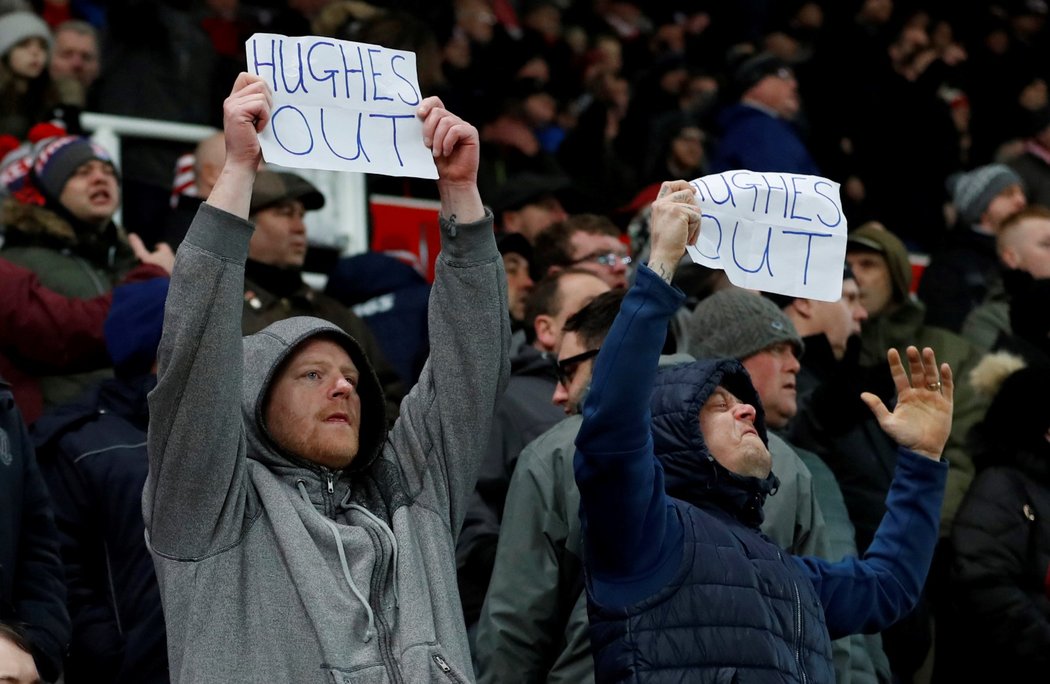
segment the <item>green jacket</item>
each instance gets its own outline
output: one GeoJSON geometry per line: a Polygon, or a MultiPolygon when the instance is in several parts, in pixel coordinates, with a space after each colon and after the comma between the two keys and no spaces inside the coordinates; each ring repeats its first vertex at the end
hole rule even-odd
{"type": "MultiPolygon", "coordinates": [[[[581,557],[580,500],[574,477],[575,438],[583,418],[571,415],[529,444],[521,453],[508,491],[492,577],[480,617],[475,648],[479,684],[546,683],[585,684],[594,681],[581,557]]],[[[773,468],[781,482],[777,495],[766,498],[763,531],[777,544],[795,554],[829,556],[830,546],[810,471],[788,443],[770,433],[773,468]]],[[[848,661],[847,642],[836,642],[836,652],[845,651],[843,658],[848,661]]]]}
{"type": "MultiPolygon", "coordinates": [[[[4,227],[4,238],[0,256],[13,263],[33,271],[43,286],[67,297],[89,298],[108,293],[137,262],[128,244],[123,230],[111,222],[99,231],[87,235],[83,229],[78,231],[64,218],[46,208],[22,203],[7,197],[0,206],[0,220],[4,227]]],[[[71,401],[96,382],[112,375],[111,368],[80,373],[54,374],[54,370],[41,367],[26,367],[26,371],[37,378],[45,407],[57,406],[71,401]]]]}
{"type": "Polygon", "coordinates": [[[941,517],[940,536],[949,536],[954,517],[974,476],[974,466],[967,448],[967,436],[971,428],[982,419],[987,409],[987,401],[975,391],[969,380],[970,372],[984,356],[984,352],[960,336],[944,329],[923,324],[924,308],[920,303],[909,300],[891,312],[865,322],[862,327],[862,364],[870,365],[885,361],[886,349],[896,348],[903,358],[906,346],[914,345],[920,349],[929,346],[935,351],[938,362],[950,364],[955,386],[952,430],[943,455],[950,465],[941,517]]]}

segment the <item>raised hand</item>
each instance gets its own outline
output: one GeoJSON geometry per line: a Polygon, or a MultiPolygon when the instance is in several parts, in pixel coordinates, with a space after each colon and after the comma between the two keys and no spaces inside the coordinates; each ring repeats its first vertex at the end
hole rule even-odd
{"type": "Polygon", "coordinates": [[[158,243],[152,252],[146,248],[144,243],[137,234],[131,233],[128,237],[129,244],[135,256],[143,263],[155,265],[161,267],[170,275],[173,269],[175,257],[174,253],[168,244],[163,242],[158,243]]]}
{"type": "Polygon", "coordinates": [[[695,200],[695,190],[687,181],[677,180],[662,183],[657,199],[653,202],[650,223],[651,242],[649,267],[669,283],[687,247],[695,243],[700,230],[701,220],[700,208],[695,200]]]}
{"type": "Polygon", "coordinates": [[[438,97],[428,97],[421,103],[417,113],[423,121],[424,142],[432,151],[439,175],[439,182],[458,184],[476,184],[479,161],[479,133],[473,126],[446,109],[438,97]]]}
{"type": "Polygon", "coordinates": [[[223,108],[227,166],[233,165],[256,169],[262,158],[258,135],[269,122],[273,103],[271,90],[265,80],[258,76],[243,71],[237,78],[230,94],[224,102],[223,108]]]}
{"type": "Polygon", "coordinates": [[[939,459],[951,431],[954,387],[951,369],[946,362],[938,367],[933,349],[924,348],[921,357],[915,346],[909,346],[906,350],[909,364],[910,378],[896,349],[888,350],[887,357],[897,393],[897,404],[891,413],[877,396],[869,392],[862,393],[861,398],[873,412],[883,430],[900,445],[934,460],[939,459]]]}
{"type": "Polygon", "coordinates": [[[273,102],[270,87],[262,78],[243,71],[237,78],[229,96],[223,104],[226,156],[222,171],[207,199],[208,204],[243,218],[248,218],[253,184],[262,155],[258,135],[269,123],[273,102]]]}

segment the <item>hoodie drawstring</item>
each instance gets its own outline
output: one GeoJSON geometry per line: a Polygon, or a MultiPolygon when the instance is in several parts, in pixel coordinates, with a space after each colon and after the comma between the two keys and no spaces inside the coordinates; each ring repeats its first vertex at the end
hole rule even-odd
{"type": "MultiPolygon", "coordinates": [[[[368,619],[368,626],[363,641],[367,643],[371,640],[375,632],[374,612],[368,602],[357,587],[351,576],[338,528],[335,523],[322,515],[322,519],[329,528],[333,535],[340,560],[341,566],[345,580],[353,593],[365,609],[368,619]]],[[[298,479],[297,485],[302,498],[306,503],[312,505],[304,481],[298,479]]]]}
{"type": "Polygon", "coordinates": [[[346,508],[354,509],[362,514],[375,523],[387,536],[391,543],[392,547],[393,561],[392,580],[395,602],[395,607],[399,607],[399,600],[397,575],[398,567],[399,551],[397,541],[395,536],[391,529],[379,518],[362,506],[355,504],[346,504],[346,508]]]}

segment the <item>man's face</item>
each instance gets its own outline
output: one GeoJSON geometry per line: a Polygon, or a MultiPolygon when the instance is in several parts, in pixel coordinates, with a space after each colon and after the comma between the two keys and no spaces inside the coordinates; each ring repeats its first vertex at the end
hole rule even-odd
{"type": "Polygon", "coordinates": [[[302,268],[308,247],[305,223],[303,219],[305,212],[303,204],[297,200],[289,200],[258,211],[254,214],[255,228],[249,246],[249,258],[255,261],[280,268],[302,268]]]}
{"type": "Polygon", "coordinates": [[[548,195],[528,204],[517,210],[505,211],[503,218],[503,227],[506,233],[521,233],[530,243],[534,244],[537,236],[555,223],[568,219],[567,213],[558,199],[552,195],[548,195]]]}
{"type": "Polygon", "coordinates": [[[521,254],[509,253],[502,256],[508,285],[508,306],[511,317],[517,321],[523,320],[525,313],[526,301],[533,288],[534,283],[529,273],[529,263],[521,254]]]}
{"type": "Polygon", "coordinates": [[[997,231],[1002,224],[1004,220],[1027,206],[1027,201],[1021,185],[1017,184],[1008,187],[999,193],[989,204],[982,216],[981,223],[993,231],[997,231]]]}
{"type": "Polygon", "coordinates": [[[884,256],[878,253],[863,251],[847,252],[846,258],[849,265],[854,274],[859,290],[860,302],[870,318],[874,318],[885,312],[892,300],[893,289],[888,266],[884,256]]]}
{"type": "Polygon", "coordinates": [[[55,36],[54,53],[50,67],[51,78],[73,78],[82,84],[85,88],[90,87],[97,78],[99,73],[99,59],[98,46],[95,38],[91,35],[69,30],[62,30],[55,36]]]}
{"type": "Polygon", "coordinates": [[[594,357],[573,361],[582,354],[591,351],[583,345],[576,332],[568,332],[563,336],[557,356],[559,364],[564,375],[557,384],[551,401],[556,405],[562,407],[567,415],[577,414],[584,396],[589,386],[593,369],[594,357]]]}
{"type": "Polygon", "coordinates": [[[868,314],[860,302],[859,288],[855,279],[843,279],[842,296],[836,302],[826,302],[818,300],[810,300],[812,316],[817,327],[827,338],[836,359],[843,359],[849,338],[860,333],[862,321],[867,319],[868,314]]]}
{"type": "Polygon", "coordinates": [[[609,290],[609,286],[600,278],[584,273],[565,274],[558,280],[558,291],[556,299],[558,306],[556,310],[547,315],[538,316],[535,327],[538,341],[546,351],[557,352],[562,340],[562,331],[567,320],[597,296],[609,290]]]}
{"type": "Polygon", "coordinates": [[[784,428],[797,411],[796,392],[796,377],[800,367],[792,343],[784,341],[774,345],[742,360],[743,366],[747,369],[764,408],[766,423],[771,428],[777,429],[784,428]]]}
{"type": "Polygon", "coordinates": [[[700,429],[712,457],[729,471],[739,475],[765,479],[771,471],[771,455],[755,429],[756,410],[754,406],[744,403],[723,387],[718,387],[701,408],[699,416],[700,429]]]}
{"type": "Polygon", "coordinates": [[[31,654],[22,650],[6,638],[0,637],[0,682],[7,684],[38,684],[42,681],[36,668],[34,660],[31,654]]]}
{"type": "Polygon", "coordinates": [[[573,267],[586,270],[598,276],[611,288],[627,288],[627,265],[625,261],[627,254],[627,247],[615,237],[608,235],[586,233],[579,230],[570,237],[570,260],[573,267]]]}
{"type": "Polygon", "coordinates": [[[796,117],[800,108],[800,104],[798,92],[798,84],[793,72],[788,67],[782,67],[777,73],[764,77],[748,91],[747,98],[755,101],[775,111],[780,117],[790,120],[796,117]]]}
{"type": "Polygon", "coordinates": [[[360,397],[357,391],[360,373],[343,347],[329,339],[314,338],[305,342],[293,354],[271,386],[265,412],[265,420],[272,438],[283,449],[300,458],[334,469],[345,468],[357,454],[359,446],[361,411],[360,397]]]}
{"type": "Polygon", "coordinates": [[[1003,250],[1001,257],[1004,263],[1011,268],[1027,271],[1035,279],[1050,279],[1050,218],[1030,217],[1022,220],[1008,231],[1007,243],[1003,250]]]}
{"type": "Polygon", "coordinates": [[[99,160],[90,160],[79,167],[70,177],[63,188],[59,201],[76,219],[92,225],[102,225],[108,222],[116,211],[120,201],[119,186],[114,168],[110,163],[99,160]]]}

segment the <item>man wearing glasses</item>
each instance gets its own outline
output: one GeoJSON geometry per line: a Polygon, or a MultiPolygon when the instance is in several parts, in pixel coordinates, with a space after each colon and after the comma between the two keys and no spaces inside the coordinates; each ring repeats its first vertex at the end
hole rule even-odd
{"type": "Polygon", "coordinates": [[[551,273],[570,268],[585,270],[595,274],[614,289],[628,287],[628,268],[632,261],[626,245],[620,240],[620,232],[610,220],[604,217],[590,214],[583,214],[574,216],[554,225],[536,238],[536,254],[537,266],[541,273],[551,273]]]}

